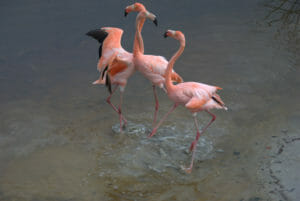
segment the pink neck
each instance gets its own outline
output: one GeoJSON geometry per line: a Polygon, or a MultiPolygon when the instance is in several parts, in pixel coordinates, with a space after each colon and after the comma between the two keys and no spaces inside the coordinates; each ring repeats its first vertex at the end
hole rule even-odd
{"type": "Polygon", "coordinates": [[[172,57],[169,61],[168,66],[167,64],[167,69],[165,73],[165,79],[166,77],[165,83],[167,90],[167,91],[172,90],[173,87],[174,89],[174,85],[172,81],[172,72],[175,61],[178,59],[183,52],[185,47],[185,39],[180,38],[179,40],[180,42],[180,46],[178,50],[172,57]]]}
{"type": "Polygon", "coordinates": [[[135,35],[133,51],[133,55],[136,56],[140,53],[143,54],[144,52],[144,45],[141,33],[145,20],[144,18],[139,18],[139,16],[138,14],[136,21],[136,31],[135,35]]]}

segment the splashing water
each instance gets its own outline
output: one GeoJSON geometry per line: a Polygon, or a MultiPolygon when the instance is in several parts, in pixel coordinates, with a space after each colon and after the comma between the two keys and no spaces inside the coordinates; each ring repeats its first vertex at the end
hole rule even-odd
{"type": "MultiPolygon", "coordinates": [[[[144,168],[157,172],[165,172],[170,168],[180,171],[180,164],[190,159],[189,150],[190,143],[194,140],[195,134],[191,127],[191,126],[183,131],[174,125],[169,125],[163,126],[158,130],[156,135],[149,139],[147,137],[151,130],[150,125],[136,124],[133,122],[129,122],[123,133],[120,133],[119,123],[112,126],[112,130],[120,135],[125,135],[121,138],[130,138],[130,136],[135,136],[135,139],[125,139],[124,141],[126,145],[122,146],[122,150],[118,150],[114,147],[106,156],[115,158],[120,164],[115,166],[119,168],[117,172],[121,171],[126,174],[138,174],[145,173],[144,168]]],[[[205,160],[213,157],[213,143],[204,136],[199,139],[195,160],[205,160]]],[[[100,158],[102,162],[107,160],[104,158],[100,158]]],[[[104,175],[103,171],[100,175],[104,175]]]]}

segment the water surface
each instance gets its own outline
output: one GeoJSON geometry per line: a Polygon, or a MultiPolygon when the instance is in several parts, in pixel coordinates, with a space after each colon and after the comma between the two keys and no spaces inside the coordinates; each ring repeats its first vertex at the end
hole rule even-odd
{"type": "MultiPolygon", "coordinates": [[[[199,141],[194,169],[191,175],[185,174],[179,166],[188,164],[191,156],[187,150],[195,135],[191,114],[182,107],[177,109],[162,126],[155,137],[148,140],[154,108],[154,103],[151,84],[137,72],[129,81],[124,98],[124,113],[130,122],[124,134],[118,133],[118,117],[105,101],[108,93],[104,87],[90,84],[99,76],[96,70],[98,43],[85,35],[89,30],[106,26],[114,26],[124,29],[122,45],[127,50],[132,50],[135,14],[129,14],[127,18],[123,17],[124,8],[133,1],[42,1],[30,0],[25,2],[18,0],[13,2],[5,1],[0,3],[1,18],[0,75],[0,200],[8,201],[17,200],[31,201],[36,200],[90,200],[208,200],[213,201],[298,200],[300,196],[298,170],[299,164],[299,151],[295,147],[299,142],[300,123],[299,34],[287,35],[280,21],[269,26],[267,22],[281,14],[268,15],[270,8],[265,6],[268,1],[216,1],[177,1],[143,2],[150,11],[157,15],[159,24],[157,28],[150,22],[146,22],[143,31],[146,54],[164,55],[167,59],[178,49],[178,42],[172,39],[164,39],[162,35],[166,29],[180,30],[185,34],[187,43],[184,53],[175,65],[176,71],[187,81],[197,81],[222,87],[221,96],[228,107],[228,111],[214,111],[218,118],[199,141]]],[[[160,110],[159,119],[172,105],[163,91],[159,91],[160,110]]],[[[210,116],[201,112],[198,117],[201,128],[210,121],[210,116]]],[[[118,103],[118,93],[111,100],[118,103]]]]}

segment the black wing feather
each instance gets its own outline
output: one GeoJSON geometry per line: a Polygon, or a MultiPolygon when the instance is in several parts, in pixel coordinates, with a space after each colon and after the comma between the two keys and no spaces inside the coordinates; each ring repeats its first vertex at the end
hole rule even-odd
{"type": "Polygon", "coordinates": [[[112,93],[111,84],[111,83],[108,73],[106,75],[106,80],[105,84],[107,87],[110,94],[112,93]]]}
{"type": "Polygon", "coordinates": [[[99,48],[99,60],[101,58],[102,54],[102,43],[99,48]]]}
{"type": "Polygon", "coordinates": [[[103,71],[102,74],[102,80],[103,78],[105,73],[108,69],[108,66],[106,66],[103,71]]]}
{"type": "Polygon", "coordinates": [[[104,31],[101,29],[95,29],[97,30],[92,30],[85,34],[87,35],[97,40],[98,40],[98,42],[100,43],[99,52],[98,50],[99,55],[99,59],[101,58],[102,54],[102,44],[106,37],[107,37],[108,33],[104,31]]]}
{"type": "Polygon", "coordinates": [[[221,106],[224,106],[224,103],[220,102],[216,97],[212,96],[212,99],[221,106]]]}
{"type": "Polygon", "coordinates": [[[85,34],[87,35],[97,40],[98,40],[98,42],[102,44],[106,37],[107,37],[108,33],[101,29],[94,29],[96,30],[92,30],[85,34]]]}

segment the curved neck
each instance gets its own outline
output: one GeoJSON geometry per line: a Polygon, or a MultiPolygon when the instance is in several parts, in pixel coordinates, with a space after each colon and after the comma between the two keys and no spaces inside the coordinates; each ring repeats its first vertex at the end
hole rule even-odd
{"type": "Polygon", "coordinates": [[[137,16],[136,23],[136,29],[134,41],[133,54],[135,56],[139,53],[144,53],[144,45],[141,33],[145,20],[144,18],[139,18],[139,16],[137,16]]]}
{"type": "Polygon", "coordinates": [[[169,61],[168,66],[167,64],[167,69],[165,73],[165,79],[166,77],[165,84],[168,92],[170,90],[174,87],[174,85],[172,81],[172,72],[175,61],[178,59],[183,52],[185,47],[185,40],[183,39],[179,39],[180,43],[180,46],[178,50],[172,57],[169,61]]]}

